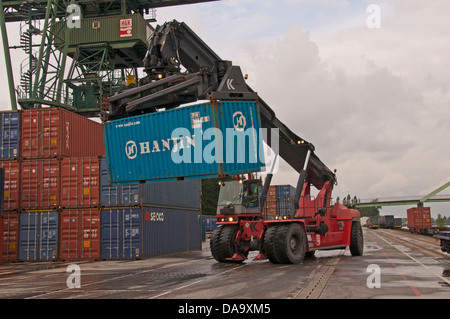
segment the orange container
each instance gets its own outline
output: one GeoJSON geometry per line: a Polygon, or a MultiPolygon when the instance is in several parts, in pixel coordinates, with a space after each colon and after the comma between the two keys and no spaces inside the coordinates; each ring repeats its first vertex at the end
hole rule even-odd
{"type": "Polygon", "coordinates": [[[12,262],[17,261],[18,257],[18,250],[19,228],[19,214],[15,212],[4,212],[0,219],[1,223],[1,252],[1,262],[12,262]]]}
{"type": "Polygon", "coordinates": [[[61,159],[61,185],[60,206],[63,208],[71,208],[96,207],[100,205],[100,159],[97,157],[70,157],[61,159]]]}
{"type": "Polygon", "coordinates": [[[95,209],[69,209],[67,210],[62,210],[60,214],[59,233],[59,259],[67,261],[76,260],[100,260],[100,232],[101,228],[100,217],[100,211],[95,209]]]}
{"type": "Polygon", "coordinates": [[[18,161],[0,161],[0,167],[4,169],[4,180],[5,178],[4,187],[4,210],[14,210],[19,209],[20,205],[20,191],[19,193],[20,185],[20,165],[18,161]]]}
{"type": "Polygon", "coordinates": [[[56,208],[59,206],[60,182],[60,161],[56,159],[41,159],[37,160],[22,161],[20,164],[21,172],[21,182],[20,189],[21,203],[20,205],[22,209],[43,209],[56,208]]]}
{"type": "Polygon", "coordinates": [[[414,207],[407,210],[408,225],[408,229],[412,232],[420,233],[421,232],[432,226],[431,221],[431,214],[430,207],[414,207]]]}
{"type": "Polygon", "coordinates": [[[104,155],[103,130],[102,124],[98,123],[72,112],[58,108],[41,108],[43,109],[27,110],[21,112],[21,157],[24,159],[75,156],[81,157],[86,156],[97,156],[104,155]]]}

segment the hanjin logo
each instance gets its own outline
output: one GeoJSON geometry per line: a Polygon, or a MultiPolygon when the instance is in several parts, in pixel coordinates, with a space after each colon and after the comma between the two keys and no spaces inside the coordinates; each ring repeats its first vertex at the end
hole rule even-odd
{"type": "Polygon", "coordinates": [[[233,124],[236,131],[244,131],[244,130],[246,126],[246,119],[242,112],[240,111],[238,111],[233,114],[233,124]]]}
{"type": "Polygon", "coordinates": [[[133,141],[129,141],[126,143],[125,150],[126,154],[129,159],[133,159],[136,158],[137,154],[137,146],[135,142],[133,141]]]}

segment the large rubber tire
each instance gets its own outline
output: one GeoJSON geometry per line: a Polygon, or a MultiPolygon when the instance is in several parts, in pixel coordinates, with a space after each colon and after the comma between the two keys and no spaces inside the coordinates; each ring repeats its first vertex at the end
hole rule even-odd
{"type": "Polygon", "coordinates": [[[275,241],[279,228],[282,225],[278,224],[277,224],[270,226],[266,231],[264,235],[263,247],[266,255],[270,262],[277,264],[281,263],[279,259],[278,258],[276,249],[275,245],[275,241]]]}
{"type": "Polygon", "coordinates": [[[350,251],[352,256],[362,256],[363,254],[364,247],[363,234],[360,222],[358,221],[353,221],[351,230],[350,247],[349,245],[350,251]]]}
{"type": "Polygon", "coordinates": [[[298,264],[303,261],[307,248],[306,234],[301,226],[296,223],[287,223],[272,226],[267,230],[264,242],[265,251],[267,256],[272,263],[291,264],[298,264]]]}
{"type": "Polygon", "coordinates": [[[213,232],[210,241],[210,248],[213,258],[220,262],[228,262],[227,258],[231,258],[236,253],[235,240],[238,230],[238,225],[226,225],[217,227],[213,232]]]}

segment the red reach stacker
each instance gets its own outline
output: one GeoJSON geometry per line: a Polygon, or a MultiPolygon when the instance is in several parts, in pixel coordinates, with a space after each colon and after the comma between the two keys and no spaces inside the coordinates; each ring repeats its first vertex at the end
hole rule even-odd
{"type": "Polygon", "coordinates": [[[305,180],[297,191],[296,197],[298,204],[294,203],[291,216],[266,216],[261,208],[264,204],[264,197],[258,195],[257,188],[260,180],[247,180],[242,182],[234,181],[222,182],[218,205],[218,226],[213,232],[210,243],[212,255],[218,262],[241,262],[247,259],[249,252],[253,250],[260,251],[255,260],[269,259],[273,263],[282,264],[289,263],[294,264],[301,263],[305,256],[313,256],[316,250],[344,249],[349,246],[352,256],[363,255],[363,237],[360,220],[360,215],[358,211],[337,203],[331,206],[331,194],[334,184],[330,181],[326,181],[317,196],[313,199],[310,192],[311,183],[305,180]]]}

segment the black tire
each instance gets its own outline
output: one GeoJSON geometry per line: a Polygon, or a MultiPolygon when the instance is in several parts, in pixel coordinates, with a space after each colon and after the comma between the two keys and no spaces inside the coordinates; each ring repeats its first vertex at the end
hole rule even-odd
{"type": "Polygon", "coordinates": [[[352,256],[362,256],[364,247],[363,236],[361,225],[359,221],[353,221],[351,230],[350,247],[349,245],[350,251],[352,256]]]}
{"type": "Polygon", "coordinates": [[[279,224],[268,229],[265,239],[265,251],[270,261],[274,263],[291,264],[297,264],[302,262],[305,256],[306,250],[306,235],[302,227],[296,223],[287,223],[285,224],[279,224]],[[269,232],[273,228],[273,231],[269,232]]]}
{"type": "Polygon", "coordinates": [[[264,235],[263,247],[266,255],[270,262],[277,264],[281,263],[279,259],[278,260],[277,252],[275,246],[275,239],[276,239],[279,228],[282,225],[276,224],[271,226],[266,230],[266,231],[264,235]]]}
{"type": "Polygon", "coordinates": [[[236,253],[235,240],[238,230],[238,225],[226,225],[218,227],[213,231],[212,236],[210,242],[210,248],[213,258],[220,262],[228,262],[227,258],[231,258],[236,253]]]}

